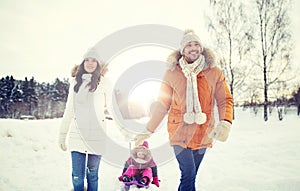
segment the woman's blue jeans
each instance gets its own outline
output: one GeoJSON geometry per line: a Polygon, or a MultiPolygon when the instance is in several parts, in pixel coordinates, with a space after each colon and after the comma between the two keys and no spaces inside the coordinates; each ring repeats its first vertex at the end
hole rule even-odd
{"type": "Polygon", "coordinates": [[[195,184],[196,176],[201,162],[202,162],[206,149],[206,148],[196,150],[192,150],[188,148],[183,148],[179,146],[173,146],[174,152],[180,168],[181,174],[180,184],[178,188],[178,191],[196,191],[195,184]]]}
{"type": "Polygon", "coordinates": [[[82,153],[74,151],[71,152],[72,164],[72,181],[74,189],[74,191],[84,191],[84,182],[85,176],[87,179],[87,190],[90,191],[97,191],[98,189],[98,171],[101,158],[101,155],[95,155],[82,153]],[[87,159],[87,164],[86,161],[86,157],[87,159]]]}

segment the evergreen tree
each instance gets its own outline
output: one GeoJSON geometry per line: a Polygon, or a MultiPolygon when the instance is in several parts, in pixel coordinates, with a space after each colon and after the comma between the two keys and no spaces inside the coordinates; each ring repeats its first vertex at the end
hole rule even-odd
{"type": "Polygon", "coordinates": [[[15,85],[15,79],[12,77],[14,76],[8,76],[6,77],[1,79],[1,84],[0,89],[1,95],[0,100],[1,98],[1,105],[0,109],[1,111],[0,116],[4,118],[11,117],[12,117],[12,113],[10,112],[9,107],[13,101],[12,96],[12,91],[15,85]]]}
{"type": "Polygon", "coordinates": [[[57,78],[53,84],[51,85],[49,93],[51,105],[51,116],[54,117],[60,117],[64,114],[63,113],[65,107],[65,103],[67,99],[69,84],[67,80],[65,80],[65,82],[62,81],[57,78]]]}
{"type": "Polygon", "coordinates": [[[18,102],[23,102],[24,98],[23,92],[21,88],[20,87],[20,81],[15,81],[15,85],[13,89],[12,90],[12,97],[13,103],[18,102]]]}
{"type": "Polygon", "coordinates": [[[298,88],[298,89],[294,94],[293,96],[297,107],[297,114],[299,117],[300,113],[300,88],[298,88]]]}
{"type": "Polygon", "coordinates": [[[28,81],[27,77],[25,77],[25,79],[21,84],[21,88],[23,92],[23,101],[24,103],[27,107],[27,111],[23,111],[26,112],[22,114],[31,115],[35,115],[35,111],[37,110],[37,106],[38,100],[37,94],[35,90],[36,88],[36,83],[33,77],[28,81]]]}
{"type": "Polygon", "coordinates": [[[30,115],[36,115],[38,100],[38,99],[36,91],[36,83],[33,77],[29,80],[28,94],[29,92],[30,94],[30,95],[28,99],[30,108],[30,115]]]}
{"type": "Polygon", "coordinates": [[[50,95],[51,93],[51,99],[54,101],[61,101],[66,102],[67,97],[68,93],[69,84],[67,80],[62,81],[57,78],[56,79],[53,85],[52,86],[51,91],[50,95]]]}
{"type": "Polygon", "coordinates": [[[4,105],[5,101],[4,101],[6,98],[5,82],[5,78],[1,78],[0,81],[0,116],[1,118],[4,117],[5,113],[5,109],[4,105]]]}

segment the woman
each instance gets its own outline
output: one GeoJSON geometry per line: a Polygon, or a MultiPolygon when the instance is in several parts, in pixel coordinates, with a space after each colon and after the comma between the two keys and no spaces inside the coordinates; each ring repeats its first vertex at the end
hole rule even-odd
{"type": "Polygon", "coordinates": [[[106,69],[104,64],[100,63],[100,59],[98,54],[94,49],[90,49],[84,56],[83,62],[73,70],[75,78],[70,84],[69,93],[64,114],[61,124],[59,134],[59,146],[64,151],[68,150],[66,142],[68,136],[69,143],[68,147],[71,152],[72,166],[72,180],[74,191],[84,191],[84,181],[86,176],[87,182],[87,191],[98,191],[98,171],[101,158],[105,151],[105,130],[106,126],[105,122],[106,100],[106,89],[108,81],[104,76],[106,69]]]}

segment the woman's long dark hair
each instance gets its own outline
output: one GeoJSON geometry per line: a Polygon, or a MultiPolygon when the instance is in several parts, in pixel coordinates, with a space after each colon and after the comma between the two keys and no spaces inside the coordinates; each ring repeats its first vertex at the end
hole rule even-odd
{"type": "MultiPolygon", "coordinates": [[[[100,65],[98,61],[97,62],[97,67],[94,72],[92,72],[91,82],[88,84],[86,85],[91,87],[90,88],[89,91],[92,92],[94,92],[96,90],[99,83],[100,82],[101,74],[102,67],[100,65]]],[[[82,83],[82,75],[89,72],[86,72],[84,68],[84,64],[85,60],[83,60],[83,61],[79,66],[78,70],[75,77],[76,83],[74,87],[74,91],[77,93],[82,83]]]]}

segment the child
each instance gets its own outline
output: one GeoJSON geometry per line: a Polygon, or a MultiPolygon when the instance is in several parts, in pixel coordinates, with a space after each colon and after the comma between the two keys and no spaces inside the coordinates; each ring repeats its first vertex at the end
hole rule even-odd
{"type": "Polygon", "coordinates": [[[157,174],[157,166],[153,159],[150,151],[148,147],[148,142],[144,141],[142,145],[136,146],[131,152],[131,156],[125,163],[125,165],[123,171],[122,176],[119,177],[119,180],[125,182],[131,182],[135,180],[140,184],[146,186],[150,184],[150,182],[158,187],[159,187],[159,180],[157,174]]]}

